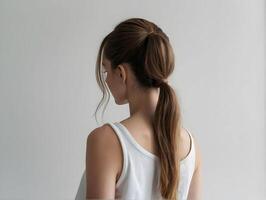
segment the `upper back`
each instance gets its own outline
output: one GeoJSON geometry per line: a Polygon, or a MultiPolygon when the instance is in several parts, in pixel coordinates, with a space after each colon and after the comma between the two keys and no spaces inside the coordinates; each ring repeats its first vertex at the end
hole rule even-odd
{"type": "MultiPolygon", "coordinates": [[[[116,184],[116,198],[122,197],[142,199],[146,199],[159,198],[160,196],[159,189],[160,161],[157,155],[153,137],[147,128],[142,131],[135,126],[135,129],[131,124],[121,121],[123,122],[108,123],[105,125],[109,125],[120,144],[117,155],[120,155],[121,166],[118,174],[118,178],[116,184]]],[[[179,199],[186,199],[188,194],[190,184],[195,167],[195,149],[192,134],[186,129],[182,128],[181,133],[180,147],[181,151],[180,171],[180,177],[179,188],[177,188],[179,199]]]]}
{"type": "MultiPolygon", "coordinates": [[[[154,133],[151,126],[145,123],[135,120],[137,121],[131,120],[130,118],[117,123],[121,124],[124,128],[125,129],[127,129],[127,133],[131,135],[136,142],[140,145],[146,150],[150,152],[155,155],[158,155],[156,146],[155,142],[154,133]]],[[[184,159],[189,153],[191,146],[191,142],[189,134],[187,129],[181,127],[179,145],[179,155],[178,155],[180,160],[184,159]]],[[[115,130],[109,130],[113,132],[115,130]]]]}
{"type": "MultiPolygon", "coordinates": [[[[159,189],[160,161],[156,155],[156,150],[152,136],[149,136],[148,129],[143,128],[138,130],[132,126],[133,124],[130,125],[122,122],[110,122],[98,128],[96,134],[105,141],[99,148],[104,150],[108,149],[112,151],[112,153],[107,154],[112,157],[111,160],[118,163],[116,168],[117,178],[115,186],[115,198],[131,199],[129,198],[138,199],[160,199],[161,197],[159,189]],[[144,135],[142,139],[142,134],[144,135]]],[[[181,149],[180,176],[179,188],[176,189],[180,200],[187,199],[190,184],[195,167],[195,153],[194,140],[192,134],[186,129],[182,129],[181,133],[180,148],[181,149]]],[[[86,170],[84,170],[75,200],[85,199],[86,189],[86,170]]]]}

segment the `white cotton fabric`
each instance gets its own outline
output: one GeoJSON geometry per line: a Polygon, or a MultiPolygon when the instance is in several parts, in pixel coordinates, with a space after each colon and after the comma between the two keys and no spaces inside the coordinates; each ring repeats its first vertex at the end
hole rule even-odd
{"type": "MultiPolygon", "coordinates": [[[[159,189],[160,162],[158,157],[147,150],[138,143],[123,124],[119,122],[107,122],[113,129],[117,135],[119,139],[122,148],[123,154],[123,166],[121,174],[116,184],[115,198],[122,199],[153,200],[162,199],[159,189]]],[[[185,128],[190,137],[190,150],[188,154],[184,159],[180,161],[180,179],[179,186],[177,190],[178,200],[186,200],[187,198],[191,180],[194,172],[195,166],[195,149],[193,137],[189,130],[185,128]]],[[[86,172],[85,169],[76,195],[75,200],[85,200],[86,190],[86,172]]]]}

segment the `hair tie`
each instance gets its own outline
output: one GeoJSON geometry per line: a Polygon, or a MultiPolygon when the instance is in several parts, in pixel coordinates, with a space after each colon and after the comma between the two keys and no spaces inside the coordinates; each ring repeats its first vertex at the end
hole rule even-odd
{"type": "Polygon", "coordinates": [[[162,79],[162,82],[166,83],[167,85],[168,83],[168,79],[162,79]]]}

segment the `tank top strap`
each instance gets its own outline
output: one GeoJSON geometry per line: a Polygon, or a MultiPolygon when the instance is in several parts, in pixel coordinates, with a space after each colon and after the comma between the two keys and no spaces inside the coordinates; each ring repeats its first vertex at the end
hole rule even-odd
{"type": "Polygon", "coordinates": [[[122,131],[117,127],[116,123],[110,122],[105,123],[109,125],[110,125],[114,131],[118,138],[122,149],[123,161],[123,165],[122,169],[121,174],[116,184],[116,186],[117,188],[126,176],[126,172],[128,167],[128,154],[126,146],[125,137],[122,131]]]}
{"type": "Polygon", "coordinates": [[[189,157],[191,158],[188,158],[194,162],[194,168],[195,166],[195,148],[194,137],[192,133],[188,130],[188,128],[183,127],[186,131],[188,134],[190,138],[190,148],[189,157]]]}
{"type": "Polygon", "coordinates": [[[188,129],[188,128],[183,127],[187,132],[190,138],[191,142],[191,147],[194,147],[194,140],[193,135],[188,129]]]}

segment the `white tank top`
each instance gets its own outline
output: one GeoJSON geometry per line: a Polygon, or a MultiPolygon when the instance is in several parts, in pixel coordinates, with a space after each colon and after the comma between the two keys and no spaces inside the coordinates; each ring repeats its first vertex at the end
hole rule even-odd
{"type": "MultiPolygon", "coordinates": [[[[128,130],[122,123],[118,122],[107,122],[111,126],[118,137],[122,148],[123,158],[123,165],[121,174],[116,184],[115,193],[115,198],[124,199],[135,199],[139,200],[162,199],[159,189],[160,162],[158,157],[147,150],[138,143],[131,134],[128,130]]],[[[190,150],[188,154],[185,158],[180,161],[180,176],[179,187],[177,191],[178,199],[181,200],[186,200],[187,198],[191,180],[194,172],[195,166],[195,150],[193,138],[192,134],[185,128],[188,133],[190,137],[190,150]]],[[[86,190],[86,172],[84,171],[78,190],[75,200],[85,200],[86,190]]]]}

